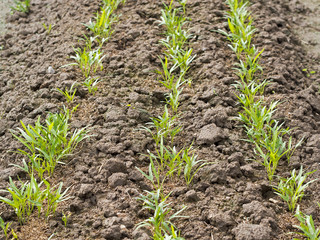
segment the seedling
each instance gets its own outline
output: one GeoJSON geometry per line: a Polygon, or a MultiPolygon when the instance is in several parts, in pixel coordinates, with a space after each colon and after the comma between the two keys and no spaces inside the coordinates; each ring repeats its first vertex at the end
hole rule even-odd
{"type": "Polygon", "coordinates": [[[62,220],[64,224],[65,228],[67,225],[68,220],[71,215],[71,212],[68,212],[67,214],[63,212],[62,213],[62,220]]]}
{"type": "Polygon", "coordinates": [[[111,29],[111,25],[117,21],[118,20],[118,16],[113,14],[114,8],[110,5],[105,6],[107,7],[101,8],[100,14],[98,11],[96,14],[95,21],[89,20],[91,21],[87,24],[84,25],[96,36],[100,39],[103,39],[108,40],[114,31],[111,29]]]}
{"type": "Polygon", "coordinates": [[[47,33],[47,35],[49,35],[52,29],[52,24],[48,24],[50,25],[48,26],[44,23],[42,24],[44,28],[47,33]]]}
{"type": "Polygon", "coordinates": [[[277,187],[273,188],[276,192],[276,194],[280,196],[283,200],[287,202],[289,209],[289,210],[293,212],[298,201],[302,201],[301,200],[304,195],[304,192],[307,187],[313,182],[317,180],[318,179],[312,180],[304,184],[305,181],[307,177],[316,171],[308,172],[304,174],[303,173],[303,169],[302,165],[298,174],[297,174],[295,168],[291,173],[291,177],[287,179],[285,178],[281,178],[279,183],[277,187]]]}
{"type": "MultiPolygon", "coordinates": [[[[305,237],[309,240],[318,240],[320,236],[320,230],[318,227],[316,230],[312,216],[310,215],[303,214],[300,210],[300,209],[299,205],[298,205],[295,216],[299,221],[300,222],[300,226],[295,225],[293,226],[297,228],[302,231],[301,232],[297,232],[295,233],[305,237]]],[[[300,240],[296,238],[295,238],[292,240],[300,240]]]]}
{"type": "Polygon", "coordinates": [[[117,9],[119,4],[125,4],[126,0],[102,0],[103,4],[104,4],[104,8],[109,7],[107,6],[112,7],[113,10],[117,9]]]}
{"type": "Polygon", "coordinates": [[[66,86],[65,89],[65,91],[60,90],[62,89],[57,88],[57,91],[63,95],[66,99],[68,103],[73,102],[73,100],[77,90],[76,88],[73,88],[79,83],[75,82],[71,85],[71,86],[69,90],[66,86]]]}
{"type": "Polygon", "coordinates": [[[186,4],[188,0],[179,0],[179,2],[183,9],[184,14],[186,14],[186,4]]]}
{"type": "Polygon", "coordinates": [[[14,4],[16,5],[11,7],[12,11],[16,11],[26,13],[28,13],[30,9],[30,0],[26,0],[22,1],[18,0],[14,0],[14,4]]]}
{"type": "Polygon", "coordinates": [[[8,232],[9,229],[12,224],[12,222],[5,223],[3,219],[0,217],[0,226],[4,233],[6,240],[7,240],[9,239],[8,232]]]}
{"type": "Polygon", "coordinates": [[[267,125],[267,131],[263,131],[261,141],[261,143],[254,142],[255,144],[255,150],[254,148],[255,153],[261,157],[263,161],[257,160],[258,163],[262,164],[266,168],[268,176],[269,181],[272,181],[277,167],[280,159],[284,156],[286,156],[288,161],[297,147],[300,146],[303,140],[302,139],[294,146],[292,146],[292,137],[290,136],[287,144],[283,139],[283,136],[290,133],[289,129],[282,129],[283,122],[281,125],[278,121],[273,121],[273,127],[267,125]]]}
{"type": "MultiPolygon", "coordinates": [[[[51,176],[56,166],[59,163],[63,163],[62,160],[72,153],[79,143],[89,137],[87,127],[75,130],[71,133],[69,126],[69,121],[71,113],[69,109],[64,108],[64,111],[59,113],[49,113],[44,126],[40,122],[40,115],[34,126],[30,125],[27,126],[21,121],[22,128],[18,128],[18,131],[11,130],[12,135],[24,145],[28,149],[26,150],[18,149],[19,152],[29,158],[31,162],[36,164],[35,169],[44,167],[45,171],[51,176]]],[[[42,176],[43,172],[38,174],[42,176]]]]}
{"type": "Polygon", "coordinates": [[[87,87],[89,93],[92,93],[94,96],[94,93],[97,91],[98,87],[97,89],[97,84],[101,82],[103,80],[101,80],[97,77],[88,77],[88,79],[87,77],[83,83],[84,86],[87,87]]]}
{"type": "Polygon", "coordinates": [[[15,229],[11,229],[11,233],[13,237],[13,239],[19,240],[18,239],[18,237],[14,230],[15,229]]]}
{"type": "Polygon", "coordinates": [[[178,115],[175,115],[171,117],[168,110],[167,105],[165,105],[165,109],[163,114],[162,116],[158,116],[158,118],[151,118],[152,122],[147,124],[150,125],[150,128],[144,127],[143,128],[151,134],[153,139],[154,139],[157,147],[160,142],[161,138],[165,139],[165,140],[170,137],[172,145],[174,138],[182,129],[182,127],[178,125],[177,119],[178,115]],[[155,133],[154,134],[152,130],[153,128],[155,129],[155,133]]]}
{"type": "Polygon", "coordinates": [[[93,50],[87,47],[82,48],[84,49],[78,48],[74,49],[75,53],[75,56],[71,56],[70,58],[75,60],[75,62],[63,66],[61,67],[74,66],[78,66],[80,69],[83,75],[87,78],[95,74],[100,68],[100,72],[103,68],[102,61],[104,59],[105,55],[103,55],[103,52],[101,52],[100,48],[93,50]]]}
{"type": "Polygon", "coordinates": [[[67,193],[69,189],[68,187],[63,193],[62,190],[63,184],[62,182],[55,186],[51,188],[50,183],[45,180],[44,181],[44,182],[47,188],[46,189],[44,192],[45,195],[47,200],[47,206],[46,215],[44,215],[48,218],[50,215],[54,215],[56,211],[56,209],[59,203],[67,200],[71,198],[67,195],[67,193]]]}
{"type": "Polygon", "coordinates": [[[196,173],[203,167],[210,163],[205,163],[204,164],[205,160],[197,160],[198,156],[194,153],[192,151],[192,144],[191,146],[183,151],[182,158],[183,161],[185,166],[184,169],[184,177],[187,184],[188,185],[191,183],[196,173]],[[193,154],[190,156],[191,152],[193,154]]]}
{"type": "Polygon", "coordinates": [[[184,211],[186,207],[184,207],[180,210],[174,214],[170,215],[169,214],[173,209],[168,206],[172,203],[167,203],[167,200],[170,195],[170,192],[166,197],[161,197],[160,188],[156,192],[152,192],[146,191],[146,195],[141,195],[137,199],[143,202],[143,208],[154,213],[154,215],[148,219],[142,222],[137,225],[137,229],[144,227],[150,227],[153,232],[153,239],[165,239],[161,237],[172,233],[172,228],[176,229],[171,221],[176,218],[186,218],[186,216],[178,215],[183,211],[184,211]]]}
{"type": "Polygon", "coordinates": [[[144,172],[140,169],[136,167],[137,169],[146,179],[150,181],[155,189],[162,189],[163,184],[166,178],[164,176],[161,180],[160,177],[160,175],[161,173],[157,167],[155,166],[154,159],[153,155],[148,150],[150,161],[149,167],[148,170],[148,174],[144,172]]]}
{"type": "Polygon", "coordinates": [[[306,73],[307,77],[309,77],[317,72],[312,70],[310,71],[306,68],[304,69],[301,70],[306,73]]]}
{"type": "Polygon", "coordinates": [[[18,220],[21,225],[27,222],[29,217],[33,211],[35,206],[41,210],[43,198],[43,194],[40,190],[40,184],[37,183],[36,179],[32,176],[29,183],[24,183],[20,181],[21,185],[20,189],[16,187],[10,176],[9,178],[10,186],[7,190],[1,190],[10,193],[12,200],[0,196],[0,201],[5,203],[9,205],[9,206],[13,208],[18,218],[18,220]]]}

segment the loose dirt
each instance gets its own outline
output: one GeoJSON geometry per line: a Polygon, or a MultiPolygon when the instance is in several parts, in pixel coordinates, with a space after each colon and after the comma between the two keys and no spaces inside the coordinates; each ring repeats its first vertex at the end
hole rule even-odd
{"type": "Polygon", "coordinates": [[[1,0],[0,3],[0,35],[4,34],[5,28],[5,17],[10,11],[10,4],[13,2],[9,0],[1,0]]]}
{"type": "MultiPolygon", "coordinates": [[[[147,169],[149,159],[140,154],[154,149],[153,141],[149,134],[138,130],[150,121],[149,117],[161,115],[166,90],[161,88],[154,70],[160,67],[158,56],[162,56],[163,48],[157,43],[163,36],[164,29],[157,24],[162,6],[161,1],[141,0],[127,0],[126,4],[117,11],[122,14],[111,39],[103,48],[105,54],[104,69],[99,75],[104,79],[95,95],[88,94],[85,88],[79,87],[75,101],[70,107],[80,104],[72,119],[72,128],[78,128],[91,124],[93,137],[80,147],[78,152],[57,168],[51,183],[63,181],[65,186],[71,186],[70,194],[73,198],[59,206],[57,214],[46,221],[33,216],[26,226],[18,226],[14,211],[0,203],[0,213],[4,220],[14,222],[12,226],[21,240],[47,239],[54,233],[53,239],[108,239],[112,240],[149,239],[147,230],[135,230],[135,224],[150,216],[135,198],[145,190],[150,190],[151,186],[135,168],[147,169]],[[72,212],[68,225],[64,226],[61,218],[63,212],[72,212]]],[[[170,199],[174,208],[178,210],[184,205],[188,207],[184,214],[190,217],[175,223],[186,239],[203,240],[251,240],[292,239],[288,232],[296,231],[293,225],[298,224],[283,202],[274,193],[267,178],[265,169],[254,161],[247,160],[253,158],[253,146],[243,141],[246,136],[239,124],[234,118],[241,109],[234,94],[235,89],[232,85],[237,79],[232,69],[235,58],[224,36],[217,33],[218,29],[228,29],[223,13],[228,7],[220,0],[189,0],[187,6],[193,37],[190,43],[197,55],[188,74],[193,80],[191,87],[186,87],[181,97],[180,117],[184,130],[175,140],[175,145],[179,148],[193,143],[199,158],[216,163],[205,167],[196,175],[193,185],[187,187],[181,179],[173,179],[166,183],[167,192],[172,191],[170,199]]],[[[78,39],[88,33],[82,23],[87,23],[99,8],[98,0],[33,0],[30,14],[15,14],[7,16],[7,32],[0,37],[0,45],[4,47],[0,54],[0,190],[8,187],[8,177],[26,179],[22,172],[9,164],[21,164],[22,157],[12,151],[22,147],[10,134],[9,129],[20,127],[20,121],[32,125],[40,114],[44,118],[48,111],[55,112],[66,104],[65,100],[55,89],[63,89],[75,81],[82,82],[81,72],[72,67],[66,68],[59,67],[72,61],[68,57],[73,54],[73,46],[80,46],[78,39]],[[49,34],[44,30],[43,23],[54,26],[49,34]],[[56,71],[52,74],[47,71],[50,66],[56,71]]],[[[312,2],[317,6],[312,9],[299,1],[279,0],[252,1],[251,9],[257,30],[254,44],[260,49],[265,48],[262,59],[265,78],[273,80],[266,90],[266,100],[281,100],[275,117],[293,129],[294,143],[304,137],[304,143],[294,154],[289,164],[282,160],[277,175],[286,176],[294,168],[299,169],[302,164],[307,171],[319,170],[320,144],[320,103],[318,74],[307,75],[302,69],[318,69],[318,48],[306,50],[310,40],[302,29],[317,38],[317,29],[305,27],[309,17],[318,22],[317,1],[312,2]]],[[[300,205],[303,212],[314,215],[315,223],[319,226],[319,209],[316,204],[319,200],[319,182],[310,187],[300,205]]],[[[320,170],[311,177],[320,178],[320,170]]]]}

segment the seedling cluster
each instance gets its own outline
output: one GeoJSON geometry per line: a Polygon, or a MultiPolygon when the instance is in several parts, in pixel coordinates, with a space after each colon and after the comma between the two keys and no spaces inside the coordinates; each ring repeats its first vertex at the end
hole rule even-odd
{"type": "MultiPolygon", "coordinates": [[[[84,78],[82,85],[88,89],[88,92],[94,94],[97,90],[97,84],[102,81],[96,74],[99,70],[103,70],[103,60],[105,57],[104,53],[101,49],[104,43],[106,43],[110,38],[113,32],[112,28],[113,24],[117,22],[120,16],[115,13],[115,11],[120,4],[125,4],[125,0],[103,0],[101,10],[97,12],[94,20],[91,19],[88,24],[83,25],[92,33],[88,36],[86,35],[79,40],[84,42],[84,46],[76,48],[74,48],[75,55],[69,57],[75,61],[62,67],[73,66],[78,66],[84,78]]],[[[61,92],[67,99],[68,102],[73,100],[68,95],[72,95],[66,91],[65,92],[61,92]]]]}
{"type": "MultiPolygon", "coordinates": [[[[289,162],[292,155],[296,148],[301,145],[303,138],[294,146],[292,142],[291,129],[284,128],[284,124],[279,121],[272,118],[276,108],[280,103],[276,101],[269,104],[265,101],[263,96],[264,90],[270,82],[269,80],[261,80],[263,69],[259,62],[262,56],[263,50],[259,51],[252,42],[256,30],[253,25],[253,18],[248,10],[249,0],[227,0],[226,2],[230,9],[226,14],[230,33],[219,29],[218,32],[226,36],[231,43],[229,46],[236,55],[238,60],[235,66],[236,73],[239,78],[234,85],[239,92],[237,97],[243,109],[237,118],[242,122],[248,137],[248,141],[254,145],[254,151],[257,157],[255,161],[263,165],[266,169],[269,181],[273,181],[280,160],[284,158],[289,162]]],[[[314,180],[307,183],[303,184],[307,176],[314,172],[309,172],[304,175],[302,168],[297,176],[295,170],[292,170],[290,179],[280,178],[279,184],[275,189],[276,193],[287,203],[290,211],[294,211],[297,203],[304,195],[304,191],[314,180]]],[[[305,216],[298,210],[296,216],[300,221],[302,225],[298,228],[303,231],[305,236],[307,229],[312,230],[309,226],[313,225],[312,217],[305,216]]],[[[317,238],[308,238],[311,239],[319,239],[317,238]]]]}
{"type": "Polygon", "coordinates": [[[150,162],[148,174],[139,169],[143,176],[153,184],[154,191],[143,194],[137,199],[143,202],[144,208],[154,213],[154,216],[138,224],[138,227],[148,227],[152,229],[153,233],[153,239],[185,239],[179,236],[179,232],[170,220],[172,219],[185,216],[179,214],[186,208],[184,207],[177,212],[169,215],[171,211],[169,199],[170,194],[164,195],[165,184],[170,178],[184,176],[187,185],[191,184],[194,176],[206,163],[202,160],[198,160],[198,156],[194,152],[192,145],[186,148],[178,149],[174,144],[174,139],[176,135],[183,130],[179,122],[178,108],[180,104],[179,98],[186,83],[191,84],[191,79],[186,79],[186,75],[191,63],[196,56],[191,54],[193,50],[188,45],[188,41],[191,37],[191,35],[186,27],[188,23],[186,15],[186,5],[187,1],[176,1],[180,6],[175,8],[176,2],[171,0],[169,6],[164,3],[164,7],[161,11],[161,17],[159,24],[166,28],[165,38],[161,39],[160,43],[164,48],[164,59],[159,57],[162,69],[155,72],[159,75],[159,83],[168,90],[166,104],[164,107],[164,113],[160,116],[155,118],[151,118],[152,122],[148,123],[148,127],[143,127],[152,137],[155,142],[155,152],[148,151],[147,157],[149,158],[150,162]]]}
{"type": "MultiPolygon", "coordinates": [[[[46,219],[55,214],[58,204],[71,198],[68,193],[69,188],[63,189],[63,181],[54,186],[50,182],[49,178],[54,174],[54,170],[57,164],[60,163],[73,153],[79,143],[89,137],[87,127],[75,130],[72,133],[69,126],[69,122],[72,113],[76,108],[71,111],[65,107],[60,113],[49,113],[43,125],[41,122],[40,116],[34,126],[30,125],[27,126],[21,121],[22,128],[15,130],[11,130],[12,135],[21,143],[24,145],[24,149],[18,149],[18,152],[28,159],[22,159],[22,166],[13,164],[10,164],[26,172],[30,179],[29,181],[23,181],[19,179],[18,185],[9,176],[9,187],[5,190],[0,190],[2,192],[8,192],[9,198],[1,196],[0,201],[6,204],[12,208],[17,216],[19,224],[26,224],[31,214],[37,209],[39,218],[43,212],[46,219]]],[[[0,218],[0,225],[3,231],[7,240],[9,236],[8,230],[11,223],[6,224],[0,218]]],[[[11,235],[17,239],[17,237],[12,228],[11,235]]]]}

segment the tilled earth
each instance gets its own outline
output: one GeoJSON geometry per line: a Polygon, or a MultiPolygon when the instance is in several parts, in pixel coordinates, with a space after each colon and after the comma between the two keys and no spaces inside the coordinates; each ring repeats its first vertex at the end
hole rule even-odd
{"type": "MultiPolygon", "coordinates": [[[[149,239],[147,230],[135,230],[135,224],[149,217],[149,213],[141,210],[142,205],[135,199],[142,191],[152,189],[135,167],[146,169],[149,159],[142,154],[154,149],[153,141],[149,134],[139,130],[154,116],[158,116],[163,109],[166,90],[160,87],[154,70],[160,67],[158,56],[162,56],[163,48],[157,43],[163,36],[164,29],[158,23],[162,6],[161,1],[149,0],[130,0],[116,11],[121,14],[120,21],[114,26],[115,32],[109,42],[103,48],[105,54],[104,69],[98,74],[104,79],[95,95],[88,94],[86,89],[80,87],[74,103],[68,105],[63,97],[54,89],[69,86],[75,81],[82,82],[81,73],[73,67],[59,68],[72,61],[68,57],[74,53],[73,47],[81,46],[77,39],[88,33],[82,23],[87,23],[99,8],[99,0],[33,0],[30,14],[19,14],[7,15],[7,31],[0,38],[0,88],[0,189],[7,188],[9,177],[27,179],[22,172],[9,164],[21,164],[22,156],[13,152],[22,146],[12,136],[9,130],[19,127],[21,121],[26,124],[34,124],[38,116],[57,111],[64,105],[71,107],[80,104],[72,119],[72,127],[77,128],[91,124],[93,136],[78,148],[78,152],[68,159],[65,165],[59,165],[51,182],[62,182],[71,188],[72,199],[60,205],[55,216],[46,221],[33,215],[26,225],[18,226],[15,213],[4,204],[0,204],[0,213],[4,220],[14,222],[13,226],[21,240],[46,239],[54,233],[53,239],[149,239]],[[64,227],[61,217],[63,211],[72,213],[68,225],[64,227]],[[54,26],[48,35],[44,28],[43,23],[54,26]],[[47,72],[51,66],[56,72],[47,72]]],[[[166,182],[166,190],[172,193],[170,199],[174,208],[178,210],[184,205],[188,207],[184,214],[190,217],[175,223],[185,239],[210,240],[248,240],[293,239],[289,233],[297,230],[292,226],[298,223],[282,201],[274,193],[262,166],[253,161],[253,147],[241,139],[247,138],[239,122],[233,119],[241,109],[235,96],[233,84],[237,79],[232,69],[236,59],[229,47],[225,37],[217,33],[218,29],[227,29],[224,13],[227,7],[222,0],[189,0],[187,6],[192,38],[190,43],[197,55],[188,74],[193,80],[191,87],[185,87],[181,97],[180,118],[184,129],[174,141],[177,148],[192,144],[200,158],[215,163],[206,166],[196,175],[193,185],[187,187],[181,178],[166,182]]],[[[301,69],[311,70],[318,68],[320,57],[308,49],[295,30],[303,28],[299,21],[319,10],[317,4],[307,5],[295,0],[253,0],[250,8],[257,30],[254,44],[260,49],[264,49],[262,60],[264,78],[272,79],[272,83],[266,88],[266,101],[281,100],[275,117],[293,130],[293,137],[295,142],[304,137],[304,143],[294,154],[289,163],[282,161],[277,174],[284,177],[294,168],[299,169],[302,164],[307,171],[319,170],[320,146],[320,103],[319,88],[320,80],[317,73],[309,75],[301,69]]],[[[319,227],[319,210],[317,206],[319,183],[315,181],[300,204],[304,213],[311,214],[319,227]]],[[[320,178],[320,171],[313,174],[311,178],[320,178]]],[[[315,49],[320,49],[316,42],[315,49]]]]}

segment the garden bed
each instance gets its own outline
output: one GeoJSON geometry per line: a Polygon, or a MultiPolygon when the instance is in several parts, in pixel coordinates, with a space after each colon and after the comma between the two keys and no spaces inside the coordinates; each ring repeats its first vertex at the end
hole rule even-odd
{"type": "MultiPolygon", "coordinates": [[[[23,147],[8,131],[21,126],[20,121],[27,125],[35,123],[39,115],[44,119],[48,112],[58,112],[64,105],[70,108],[80,105],[72,116],[71,125],[73,129],[90,125],[92,136],[84,142],[80,143],[75,153],[67,158],[65,165],[58,165],[50,180],[52,184],[62,182],[68,187],[71,198],[59,205],[56,214],[47,220],[34,213],[25,225],[19,226],[15,212],[1,202],[0,207],[1,217],[6,221],[13,221],[12,227],[20,239],[47,239],[53,234],[53,239],[149,239],[150,231],[143,229],[136,230],[135,225],[150,216],[136,199],[145,189],[150,191],[152,187],[135,167],[146,171],[149,165],[147,150],[154,150],[154,141],[148,132],[140,130],[154,117],[161,115],[166,91],[158,82],[159,77],[154,70],[161,68],[159,57],[163,55],[163,48],[158,41],[163,38],[164,28],[158,23],[163,5],[161,1],[141,0],[129,0],[116,11],[121,15],[111,38],[102,48],[106,56],[103,61],[103,70],[97,73],[103,81],[99,83],[97,92],[93,95],[83,87],[78,88],[74,102],[66,103],[65,99],[56,89],[70,87],[74,81],[82,82],[81,72],[74,67],[60,67],[71,62],[70,56],[75,54],[73,48],[82,45],[78,41],[87,31],[83,23],[87,23],[99,9],[99,1],[79,0],[33,0],[30,13],[16,13],[7,16],[7,30],[0,38],[0,94],[0,190],[8,187],[9,178],[27,180],[26,174],[10,164],[22,164],[23,155],[14,152],[23,147]],[[65,228],[62,219],[63,213],[72,213],[65,228]],[[51,32],[45,29],[44,25],[52,27],[51,32]]],[[[205,165],[196,175],[192,183],[188,187],[182,178],[174,178],[165,182],[166,193],[172,192],[170,198],[174,210],[180,210],[184,204],[188,208],[181,214],[190,217],[174,222],[185,239],[209,240],[213,239],[242,240],[293,239],[289,232],[299,231],[293,226],[300,224],[283,201],[274,193],[264,167],[255,161],[249,160],[255,158],[252,144],[245,142],[246,135],[239,121],[234,119],[241,110],[233,84],[238,78],[232,69],[237,59],[228,46],[229,41],[216,31],[222,29],[228,32],[228,24],[224,17],[227,6],[222,0],[189,0],[187,4],[187,16],[191,18],[188,24],[192,36],[190,44],[196,57],[187,74],[192,80],[191,86],[185,86],[180,98],[179,117],[183,129],[174,140],[178,149],[192,144],[200,158],[214,164],[205,165]]],[[[253,43],[260,49],[264,49],[261,60],[264,78],[272,80],[265,90],[265,101],[280,100],[280,104],[274,118],[284,122],[284,126],[292,128],[293,142],[298,142],[303,136],[304,142],[294,153],[289,163],[284,160],[280,162],[277,174],[286,178],[292,169],[299,169],[302,164],[307,171],[319,170],[320,144],[319,46],[319,42],[311,41],[312,49],[300,34],[307,16],[317,16],[316,4],[310,8],[299,1],[279,0],[251,1],[250,9],[257,29],[253,43]]],[[[304,213],[312,216],[319,227],[319,183],[314,181],[306,191],[306,195],[299,204],[304,213]]],[[[310,175],[309,180],[319,178],[320,171],[310,175]]]]}

